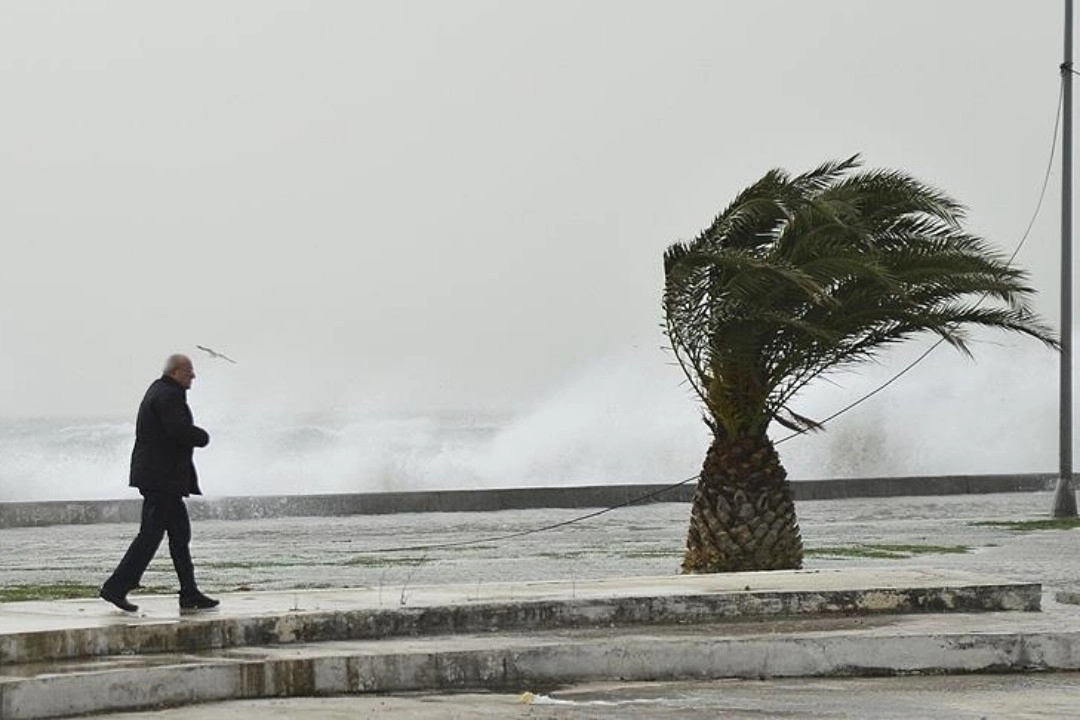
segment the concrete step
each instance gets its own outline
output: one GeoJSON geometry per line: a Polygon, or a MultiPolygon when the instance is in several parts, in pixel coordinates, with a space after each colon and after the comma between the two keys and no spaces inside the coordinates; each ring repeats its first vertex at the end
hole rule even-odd
{"type": "Polygon", "coordinates": [[[482,689],[515,691],[550,689],[561,684],[612,681],[659,681],[726,678],[825,677],[909,674],[1077,670],[1080,666],[1080,608],[1056,604],[1044,613],[937,614],[757,620],[695,626],[645,626],[629,628],[587,628],[530,633],[492,633],[235,648],[200,653],[111,656],[60,663],[0,667],[0,720],[25,720],[236,699],[361,693],[482,689]]]}
{"type": "Polygon", "coordinates": [[[64,661],[80,657],[157,653],[187,653],[222,648],[460,633],[549,630],[566,628],[674,624],[697,624],[738,619],[938,612],[1033,611],[1040,609],[1041,587],[1036,583],[1016,583],[959,572],[924,569],[839,569],[825,570],[458,585],[372,588],[320,591],[231,593],[222,597],[221,611],[201,616],[179,616],[175,597],[133,596],[141,611],[126,615],[101,600],[12,603],[0,604],[0,673],[6,665],[64,661]]]}

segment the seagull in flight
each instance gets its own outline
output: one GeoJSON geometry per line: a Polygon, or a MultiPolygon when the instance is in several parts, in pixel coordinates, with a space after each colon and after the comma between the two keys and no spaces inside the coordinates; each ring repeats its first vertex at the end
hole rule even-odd
{"type": "Polygon", "coordinates": [[[234,364],[238,364],[236,361],[225,355],[210,348],[197,344],[196,347],[205,352],[213,359],[222,359],[234,364]]]}

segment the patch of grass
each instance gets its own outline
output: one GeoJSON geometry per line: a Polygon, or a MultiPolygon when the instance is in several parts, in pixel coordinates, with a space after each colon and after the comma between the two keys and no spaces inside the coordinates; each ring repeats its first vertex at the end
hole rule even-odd
{"type": "Polygon", "coordinates": [[[968,523],[973,526],[1001,528],[1018,532],[1031,532],[1043,530],[1063,530],[1080,528],[1080,518],[1046,518],[1048,519],[1017,521],[981,521],[968,523]]]}
{"type": "Polygon", "coordinates": [[[873,558],[898,559],[898,558],[911,557],[882,550],[865,547],[848,547],[835,547],[807,548],[803,551],[805,556],[846,557],[873,558]]]}
{"type": "Polygon", "coordinates": [[[925,554],[963,554],[970,551],[969,546],[957,545],[949,546],[933,545],[886,544],[864,544],[866,545],[811,548],[807,548],[804,552],[806,556],[854,557],[880,559],[903,559],[925,554]]]}
{"type": "Polygon", "coordinates": [[[383,555],[365,555],[361,554],[349,557],[336,561],[315,561],[300,559],[293,561],[223,561],[203,563],[208,568],[227,570],[257,570],[267,568],[313,567],[317,566],[324,567],[356,566],[367,567],[384,567],[408,565],[415,565],[430,558],[408,556],[394,557],[383,555]]]}
{"type": "Polygon", "coordinates": [[[950,545],[946,546],[942,545],[924,544],[872,544],[867,547],[879,548],[883,550],[914,555],[923,554],[965,554],[971,551],[971,547],[964,545],[950,545]]]}
{"type": "Polygon", "coordinates": [[[202,565],[208,568],[221,569],[236,569],[251,570],[263,568],[282,567],[291,567],[317,565],[322,565],[328,563],[318,563],[307,561],[299,560],[294,562],[274,561],[220,561],[203,563],[202,565]]]}
{"type": "Polygon", "coordinates": [[[425,557],[390,557],[383,555],[357,555],[340,563],[349,566],[372,567],[414,566],[422,563],[430,558],[425,557]]]}
{"type": "Polygon", "coordinates": [[[99,586],[72,582],[59,582],[48,584],[19,584],[0,587],[0,602],[12,602],[42,600],[89,598],[97,597],[99,586]]]}
{"type": "Polygon", "coordinates": [[[596,554],[601,551],[577,550],[572,551],[556,552],[543,552],[537,553],[537,557],[560,560],[577,559],[590,555],[596,554]]]}
{"type": "Polygon", "coordinates": [[[615,553],[621,557],[628,559],[645,559],[656,558],[677,559],[682,555],[682,550],[660,549],[636,549],[615,553]]]}
{"type": "Polygon", "coordinates": [[[482,551],[497,550],[501,549],[500,546],[492,544],[472,544],[474,545],[452,546],[439,549],[444,552],[448,551],[452,552],[465,551],[482,551]]]}

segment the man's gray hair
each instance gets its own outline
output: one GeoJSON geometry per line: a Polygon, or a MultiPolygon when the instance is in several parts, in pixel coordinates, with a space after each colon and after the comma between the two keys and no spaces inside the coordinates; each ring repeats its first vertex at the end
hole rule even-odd
{"type": "Polygon", "coordinates": [[[183,354],[176,353],[169,356],[165,363],[163,373],[166,375],[170,375],[182,366],[191,365],[191,361],[189,357],[183,354]]]}

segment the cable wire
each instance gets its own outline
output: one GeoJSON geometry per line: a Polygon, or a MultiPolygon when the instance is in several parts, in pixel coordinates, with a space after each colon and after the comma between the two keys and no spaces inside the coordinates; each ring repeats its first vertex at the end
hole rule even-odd
{"type": "Polygon", "coordinates": [[[570,525],[605,514],[614,510],[633,505],[663,494],[698,479],[699,475],[695,475],[678,482],[612,506],[580,516],[563,521],[527,530],[476,539],[432,544],[381,548],[363,551],[361,554],[371,553],[411,552],[465,546],[513,539],[556,529],[570,525]]]}

